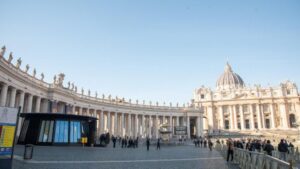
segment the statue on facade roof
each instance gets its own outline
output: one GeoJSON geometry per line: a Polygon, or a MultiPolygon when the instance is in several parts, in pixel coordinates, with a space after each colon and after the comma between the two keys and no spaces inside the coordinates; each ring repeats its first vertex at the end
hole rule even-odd
{"type": "Polygon", "coordinates": [[[10,52],[8,60],[8,64],[9,62],[10,64],[13,59],[13,54],[14,53],[10,52]]]}
{"type": "Polygon", "coordinates": [[[169,103],[170,107],[172,107],[172,102],[169,103]]]}
{"type": "Polygon", "coordinates": [[[130,98],[129,101],[130,105],[132,101],[130,98]]]}
{"type": "Polygon", "coordinates": [[[176,107],[179,107],[179,103],[177,101],[176,107]]]}
{"type": "Polygon", "coordinates": [[[99,97],[98,96],[97,90],[95,93],[95,98],[99,97]]]}
{"type": "Polygon", "coordinates": [[[77,86],[75,86],[74,89],[75,93],[77,93],[77,86]]]}
{"type": "Polygon", "coordinates": [[[81,88],[81,94],[84,95],[84,90],[85,89],[81,88]]]}
{"type": "Polygon", "coordinates": [[[17,61],[16,66],[17,69],[19,69],[22,63],[22,61],[20,57],[17,61]]]}
{"type": "Polygon", "coordinates": [[[102,99],[105,99],[105,95],[103,93],[102,95],[102,99]]]}
{"type": "Polygon", "coordinates": [[[33,73],[33,77],[37,76],[36,75],[36,69],[34,67],[33,73]]]}
{"type": "Polygon", "coordinates": [[[65,74],[64,73],[60,73],[59,75],[58,73],[57,85],[61,87],[63,86],[63,82],[65,77],[65,74]]]}
{"type": "Polygon", "coordinates": [[[56,75],[54,75],[53,82],[53,84],[55,84],[57,79],[56,75]]]}
{"type": "Polygon", "coordinates": [[[166,103],[164,101],[163,103],[164,107],[166,103]]]}
{"type": "Polygon", "coordinates": [[[108,99],[111,100],[111,95],[110,96],[109,94],[108,99]]]}
{"type": "Polygon", "coordinates": [[[70,89],[71,84],[69,80],[67,88],[70,89]]]}
{"type": "Polygon", "coordinates": [[[143,105],[145,105],[145,100],[143,100],[143,105]]]}
{"type": "Polygon", "coordinates": [[[159,106],[158,100],[156,103],[156,106],[159,106]]]}
{"type": "Polygon", "coordinates": [[[1,57],[2,59],[5,54],[6,48],[4,45],[1,49],[0,55],[0,59],[1,57]]]}
{"type": "Polygon", "coordinates": [[[88,92],[88,96],[90,96],[91,92],[89,88],[88,92]]]}
{"type": "Polygon", "coordinates": [[[25,73],[27,73],[30,67],[28,63],[25,68],[25,73]]]}
{"type": "Polygon", "coordinates": [[[41,81],[45,80],[44,79],[44,73],[41,73],[41,81]]]}
{"type": "Polygon", "coordinates": [[[74,83],[72,83],[71,86],[71,90],[74,90],[74,83]]]}

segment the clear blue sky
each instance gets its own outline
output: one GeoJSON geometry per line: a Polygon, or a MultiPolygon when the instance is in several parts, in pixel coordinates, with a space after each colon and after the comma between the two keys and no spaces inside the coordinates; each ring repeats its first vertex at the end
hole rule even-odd
{"type": "Polygon", "coordinates": [[[64,71],[66,75],[66,82],[70,80],[80,88],[82,87],[103,93],[121,97],[166,102],[172,101],[181,103],[190,101],[194,89],[204,85],[215,89],[215,82],[222,72],[228,56],[234,71],[240,75],[248,85],[258,84],[275,86],[288,79],[300,84],[299,76],[300,72],[300,0],[239,1],[222,1],[156,0],[80,1],[73,0],[67,1],[24,1],[2,0],[0,4],[0,45],[6,45],[8,51],[13,51],[15,58],[22,57],[24,68],[27,63],[36,68],[38,73],[44,72],[46,81],[52,81],[54,75],[64,71]]]}

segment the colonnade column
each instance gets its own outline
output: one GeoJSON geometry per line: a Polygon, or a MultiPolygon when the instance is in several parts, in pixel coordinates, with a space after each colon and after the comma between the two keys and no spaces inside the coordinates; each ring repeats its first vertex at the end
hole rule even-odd
{"type": "MultiPolygon", "coordinates": [[[[82,115],[82,107],[79,107],[79,113],[78,111],[79,115],[82,115]]],[[[102,115],[100,116],[103,117],[103,112],[101,110],[102,115]]],[[[103,128],[102,126],[101,128],[103,128]]],[[[101,122],[102,122],[102,121],[101,120],[101,122]]]]}
{"type": "Polygon", "coordinates": [[[16,93],[16,88],[12,88],[11,92],[10,103],[9,107],[15,107],[15,103],[16,93]]]}
{"type": "Polygon", "coordinates": [[[261,112],[259,104],[256,104],[256,109],[257,123],[258,129],[261,129],[262,128],[261,119],[261,112]]]}
{"type": "Polygon", "coordinates": [[[138,114],[135,114],[135,137],[138,137],[138,133],[139,129],[138,124],[138,114]]]}
{"type": "Polygon", "coordinates": [[[159,137],[159,123],[158,119],[159,121],[158,116],[156,113],[156,115],[155,118],[156,116],[155,123],[156,124],[155,126],[156,132],[155,130],[156,139],[160,138],[159,137]]]}
{"type": "Polygon", "coordinates": [[[275,128],[275,122],[274,117],[275,119],[274,110],[274,106],[272,102],[270,105],[270,114],[271,112],[270,121],[271,125],[270,128],[273,129],[275,128]]]}
{"type": "MultiPolygon", "coordinates": [[[[24,103],[25,94],[22,90],[20,94],[20,98],[19,105],[17,105],[21,107],[20,112],[22,113],[24,109],[23,107],[24,103]]],[[[17,136],[19,136],[21,130],[22,118],[19,118],[17,132],[17,136]]]]}
{"type": "Polygon", "coordinates": [[[266,127],[265,123],[265,119],[263,106],[261,103],[260,108],[261,112],[260,110],[261,114],[262,128],[265,129],[266,127]]]}
{"type": "MultiPolygon", "coordinates": [[[[103,134],[104,132],[104,114],[103,110],[101,110],[100,115],[100,134],[103,134]]],[[[81,106],[79,109],[80,111],[78,112],[81,112],[80,115],[82,115],[82,110],[81,106]]]]}
{"type": "Polygon", "coordinates": [[[42,97],[37,97],[36,102],[35,108],[35,112],[40,112],[41,98],[42,97]]]}
{"type": "Polygon", "coordinates": [[[114,135],[117,136],[118,134],[118,114],[116,111],[114,114],[114,135]]]}
{"type": "Polygon", "coordinates": [[[190,138],[190,118],[187,114],[187,128],[188,132],[187,130],[188,138],[189,140],[190,138]]]}
{"type": "Polygon", "coordinates": [[[30,93],[28,96],[27,109],[26,111],[28,112],[26,113],[30,113],[32,110],[32,103],[33,97],[30,93]]]}
{"type": "Polygon", "coordinates": [[[148,129],[149,134],[148,132],[149,138],[152,138],[152,117],[153,116],[149,115],[149,131],[148,129]]]}
{"type": "Polygon", "coordinates": [[[142,129],[141,134],[144,138],[145,134],[144,136],[145,128],[145,115],[143,113],[142,118],[142,129]]]}
{"type": "Polygon", "coordinates": [[[111,127],[111,116],[109,115],[111,115],[109,111],[107,113],[107,133],[108,131],[111,135],[111,130],[112,132],[111,127]]]}
{"type": "Polygon", "coordinates": [[[131,121],[131,114],[128,114],[128,132],[127,132],[129,137],[133,136],[132,135],[132,134],[131,127],[132,129],[131,124],[132,126],[131,121]]]}
{"type": "Polygon", "coordinates": [[[200,137],[201,135],[201,124],[202,126],[201,121],[201,116],[202,115],[196,117],[197,122],[196,120],[197,128],[197,136],[200,137]]]}
{"type": "Polygon", "coordinates": [[[173,121],[173,116],[171,114],[170,119],[170,123],[172,124],[170,124],[172,132],[172,135],[174,135],[174,131],[173,126],[174,128],[173,121]]]}
{"type": "Polygon", "coordinates": [[[121,116],[121,129],[122,137],[126,136],[125,135],[125,122],[124,113],[122,113],[121,116]]]}
{"type": "Polygon", "coordinates": [[[241,129],[242,130],[246,129],[245,128],[244,122],[244,118],[243,105],[239,105],[240,121],[241,129]]]}
{"type": "Polygon", "coordinates": [[[250,112],[250,117],[251,127],[250,127],[253,131],[255,129],[254,118],[253,109],[253,105],[251,104],[249,105],[250,109],[249,108],[250,112]]]}
{"type": "Polygon", "coordinates": [[[236,131],[238,129],[237,122],[237,118],[236,105],[234,105],[232,106],[233,112],[233,124],[234,122],[233,126],[236,131]]]}
{"type": "Polygon", "coordinates": [[[8,89],[8,85],[7,84],[3,84],[2,87],[1,93],[1,97],[0,106],[6,106],[7,93],[8,89]]]}
{"type": "Polygon", "coordinates": [[[287,120],[286,111],[286,105],[283,103],[282,102],[279,106],[280,115],[281,127],[284,129],[288,128],[287,120]]]}
{"type": "Polygon", "coordinates": [[[179,118],[181,117],[177,116],[176,119],[176,125],[179,126],[180,126],[179,122],[179,118]]]}

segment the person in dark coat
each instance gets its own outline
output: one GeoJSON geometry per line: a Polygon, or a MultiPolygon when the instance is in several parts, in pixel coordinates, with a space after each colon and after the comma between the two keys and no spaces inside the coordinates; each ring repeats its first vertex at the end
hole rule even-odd
{"type": "Polygon", "coordinates": [[[230,138],[227,143],[228,148],[227,153],[227,163],[229,161],[230,155],[231,157],[231,161],[233,161],[233,155],[234,151],[233,153],[234,148],[234,144],[232,140],[230,138]]]}
{"type": "Polygon", "coordinates": [[[203,139],[201,138],[200,143],[202,149],[203,142],[203,139]]]}
{"type": "Polygon", "coordinates": [[[157,150],[160,150],[160,138],[158,138],[157,141],[157,150]]]}
{"type": "Polygon", "coordinates": [[[207,140],[205,138],[204,143],[204,148],[207,148],[207,140]]]}
{"type": "Polygon", "coordinates": [[[211,140],[209,138],[208,143],[208,145],[211,152],[212,150],[213,144],[211,140]]]}
{"type": "Polygon", "coordinates": [[[113,148],[117,147],[116,146],[116,144],[117,138],[113,136],[112,138],[113,144],[113,148]]]}
{"type": "Polygon", "coordinates": [[[280,153],[280,159],[286,161],[286,156],[289,151],[288,148],[288,144],[282,139],[280,143],[278,145],[278,150],[280,153]]]}
{"type": "Polygon", "coordinates": [[[146,143],[147,147],[147,151],[149,151],[150,141],[150,140],[147,136],[146,143]]]}
{"type": "Polygon", "coordinates": [[[271,145],[270,140],[267,140],[267,142],[264,147],[264,151],[266,151],[269,156],[272,156],[272,152],[274,149],[275,148],[271,145]]]}

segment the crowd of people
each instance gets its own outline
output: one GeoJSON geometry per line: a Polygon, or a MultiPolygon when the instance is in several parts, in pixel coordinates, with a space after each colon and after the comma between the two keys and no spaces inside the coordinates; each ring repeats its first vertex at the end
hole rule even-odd
{"type": "MultiPolygon", "coordinates": [[[[227,161],[229,161],[230,157],[232,162],[233,158],[234,148],[238,148],[243,149],[250,151],[261,152],[265,152],[267,155],[272,156],[272,152],[275,150],[273,145],[272,145],[270,140],[251,139],[243,140],[238,140],[228,139],[226,143],[227,145],[227,161]]],[[[285,140],[283,139],[282,138],[277,147],[280,157],[280,159],[286,161],[287,159],[287,154],[290,153],[289,150],[290,148],[293,152],[294,145],[290,142],[288,145],[288,142],[285,140]]],[[[221,143],[218,139],[217,142],[217,143],[221,144],[221,143]]],[[[222,140],[222,144],[224,144],[223,140],[222,140]]]]}
{"type": "Polygon", "coordinates": [[[195,147],[207,148],[207,146],[210,150],[211,151],[212,151],[213,143],[211,140],[212,139],[208,139],[200,137],[199,138],[195,138],[193,142],[194,142],[195,147]]]}

